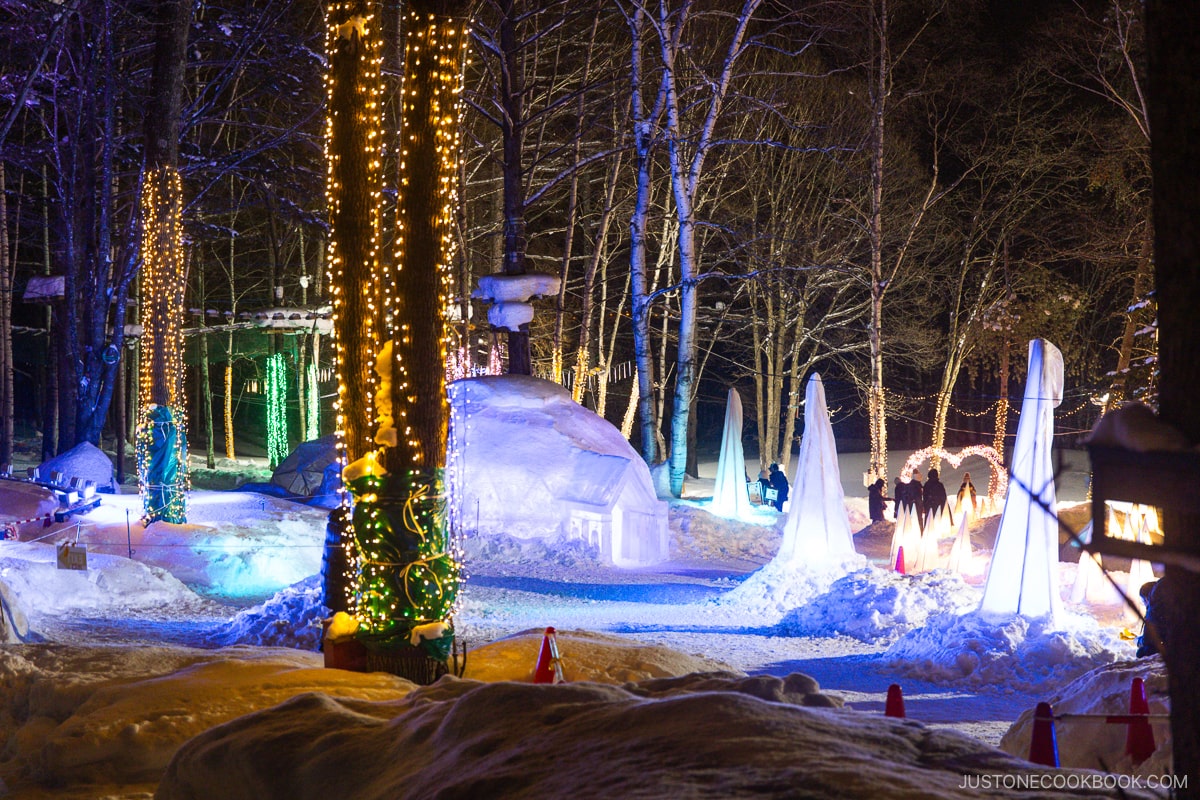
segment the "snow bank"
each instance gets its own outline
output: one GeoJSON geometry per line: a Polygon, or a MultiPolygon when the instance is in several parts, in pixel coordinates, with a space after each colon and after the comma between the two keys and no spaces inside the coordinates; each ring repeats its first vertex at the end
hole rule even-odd
{"type": "MultiPolygon", "coordinates": [[[[166,647],[66,647],[49,643],[0,648],[0,700],[0,728],[6,738],[0,750],[0,778],[11,787],[32,784],[53,787],[58,791],[83,785],[146,784],[149,792],[178,747],[201,732],[251,711],[270,707],[305,692],[361,698],[350,703],[396,699],[412,690],[413,684],[383,673],[364,674],[324,669],[319,655],[292,650],[242,648],[208,651],[166,647]]],[[[104,791],[86,792],[76,789],[79,797],[105,797],[104,791]]]]}
{"type": "Polygon", "coordinates": [[[925,627],[908,632],[885,651],[882,658],[888,667],[909,676],[946,684],[1009,690],[1047,692],[1096,667],[1133,656],[1135,648],[1131,643],[1120,639],[1116,631],[1102,628],[1091,618],[1064,613],[1058,627],[1049,625],[1044,618],[1033,620],[1014,615],[996,618],[972,612],[963,615],[943,614],[930,618],[925,627]]]}
{"type": "MultiPolygon", "coordinates": [[[[1046,697],[1055,714],[1126,714],[1130,712],[1130,691],[1133,678],[1143,678],[1151,714],[1170,714],[1166,668],[1160,656],[1108,664],[1082,675],[1057,692],[1046,697]]],[[[1157,749],[1147,761],[1135,766],[1124,752],[1128,725],[1108,724],[1101,720],[1061,720],[1055,724],[1060,763],[1065,767],[1079,767],[1146,776],[1169,774],[1172,770],[1170,726],[1166,720],[1151,723],[1157,749]]],[[[1025,712],[1003,737],[1000,745],[1002,749],[1019,757],[1025,757],[1028,753],[1032,734],[1033,708],[1025,712]]]]}
{"type": "Polygon", "coordinates": [[[893,641],[909,631],[924,626],[930,616],[947,611],[961,613],[978,605],[979,591],[967,585],[958,575],[939,570],[911,576],[869,567],[839,579],[832,584],[827,592],[787,614],[779,624],[778,631],[786,636],[848,636],[863,642],[884,643],[893,641]]]}
{"type": "Polygon", "coordinates": [[[40,480],[49,480],[52,471],[62,472],[64,484],[73,478],[94,481],[98,491],[115,492],[116,488],[113,465],[111,459],[97,447],[89,442],[84,442],[42,463],[39,467],[40,480]]]}
{"type": "Polygon", "coordinates": [[[290,647],[313,651],[319,650],[323,633],[323,620],[331,613],[323,604],[323,589],[321,576],[314,575],[280,591],[263,603],[241,611],[209,636],[209,641],[218,646],[241,644],[276,647],[290,647]]]}
{"type": "Polygon", "coordinates": [[[718,675],[702,675],[616,687],[590,683],[567,683],[553,686],[446,679],[387,705],[356,703],[308,694],[269,710],[241,718],[186,743],[171,763],[155,796],[161,800],[181,800],[204,796],[240,800],[353,798],[498,797],[518,798],[811,797],[873,798],[886,797],[965,798],[994,795],[964,786],[964,774],[1044,771],[960,734],[927,728],[916,722],[838,711],[806,676],[742,678],[718,675]]]}
{"type": "Polygon", "coordinates": [[[806,604],[816,597],[829,591],[834,582],[851,572],[864,567],[867,561],[861,556],[853,556],[844,560],[830,559],[797,564],[774,559],[721,598],[711,603],[724,611],[742,614],[749,619],[773,624],[779,622],[785,614],[806,604]]]}

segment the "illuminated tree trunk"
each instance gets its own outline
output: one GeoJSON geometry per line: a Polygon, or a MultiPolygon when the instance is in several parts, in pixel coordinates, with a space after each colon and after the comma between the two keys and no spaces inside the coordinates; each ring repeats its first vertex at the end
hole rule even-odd
{"type": "Polygon", "coordinates": [[[9,263],[8,221],[4,164],[0,161],[0,465],[11,465],[13,446],[13,378],[11,317],[12,293],[12,270],[9,263]]]}
{"type": "Polygon", "coordinates": [[[452,548],[445,473],[449,414],[445,383],[447,327],[444,314],[451,295],[454,249],[453,222],[457,201],[459,104],[466,21],[449,17],[452,3],[411,3],[404,14],[405,47],[396,253],[382,265],[375,249],[379,231],[378,59],[379,45],[374,21],[362,5],[330,14],[330,195],[333,281],[339,369],[340,423],[349,460],[342,475],[355,503],[350,521],[355,557],[353,606],[359,627],[357,636],[367,649],[367,668],[389,671],[425,684],[444,673],[453,642],[452,618],[459,586],[458,559],[452,548]],[[365,171],[359,180],[348,180],[345,172],[360,158],[365,171]],[[362,439],[351,433],[352,412],[366,425],[362,439]],[[348,245],[370,244],[352,264],[348,245]],[[343,313],[355,312],[358,325],[343,327],[343,313]],[[359,216],[338,215],[352,206],[361,207],[359,216]],[[344,233],[352,225],[359,225],[357,238],[344,233]],[[362,131],[344,121],[353,116],[362,131]]]}
{"type": "Polygon", "coordinates": [[[186,0],[164,0],[161,5],[152,82],[153,96],[146,124],[146,152],[142,191],[142,320],[144,331],[139,369],[139,395],[138,468],[146,519],[186,522],[187,450],[183,426],[184,419],[182,322],[186,280],[181,231],[182,186],[177,168],[181,105],[187,37],[193,5],[186,0]]]}
{"type": "MultiPolygon", "coordinates": [[[[377,246],[379,235],[380,168],[378,38],[369,34],[369,2],[357,0],[332,5],[327,13],[326,51],[329,64],[327,87],[328,118],[326,127],[327,195],[330,230],[328,262],[334,312],[334,334],[338,389],[336,405],[339,457],[342,466],[362,459],[372,448],[372,366],[376,344],[375,325],[377,246]]],[[[325,605],[335,611],[355,611],[354,588],[357,557],[348,497],[342,504],[331,512],[327,530],[323,569],[325,605]]]]}

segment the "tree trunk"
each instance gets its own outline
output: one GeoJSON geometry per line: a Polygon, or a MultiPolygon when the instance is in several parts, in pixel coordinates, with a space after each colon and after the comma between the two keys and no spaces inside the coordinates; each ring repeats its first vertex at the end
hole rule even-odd
{"type": "Polygon", "coordinates": [[[887,286],[884,279],[882,249],[882,200],[884,177],[885,135],[885,115],[889,90],[887,11],[887,0],[871,1],[871,16],[877,51],[875,69],[870,91],[872,129],[871,130],[870,203],[868,223],[868,238],[870,249],[870,288],[871,298],[868,336],[870,369],[868,389],[868,411],[870,435],[869,481],[888,477],[887,454],[886,407],[883,383],[883,350],[882,319],[883,299],[887,286]]]}
{"type": "MultiPolygon", "coordinates": [[[[526,257],[525,206],[522,159],[524,134],[523,99],[524,84],[516,24],[519,13],[513,0],[500,0],[499,4],[502,14],[499,29],[502,55],[500,100],[504,112],[501,126],[503,157],[502,169],[503,185],[503,228],[504,250],[503,275],[522,275],[526,273],[526,257]]],[[[532,375],[528,324],[521,324],[518,331],[507,332],[509,374],[532,375]]]]}
{"type": "Polygon", "coordinates": [[[160,4],[153,73],[151,105],[146,117],[145,165],[142,190],[142,322],[144,331],[139,372],[141,425],[139,431],[139,475],[158,475],[159,488],[142,487],[147,519],[186,522],[187,448],[183,435],[162,434],[165,425],[182,427],[185,416],[182,324],[186,281],[181,225],[182,187],[177,167],[184,68],[193,5],[187,0],[164,0],[160,4]],[[152,404],[170,412],[151,420],[152,404]],[[168,443],[160,449],[158,440],[168,443]]]}
{"type": "MultiPolygon", "coordinates": [[[[1200,161],[1200,139],[1194,135],[1200,116],[1195,100],[1200,93],[1200,62],[1193,57],[1200,45],[1200,17],[1192,5],[1162,0],[1146,2],[1146,31],[1149,71],[1148,94],[1150,113],[1155,241],[1154,256],[1159,318],[1160,416],[1181,429],[1192,443],[1200,442],[1200,315],[1200,269],[1200,185],[1194,165],[1200,161]]],[[[1165,659],[1169,678],[1174,775],[1188,777],[1188,784],[1175,795],[1187,799],[1200,795],[1200,688],[1200,630],[1195,623],[1196,608],[1200,608],[1200,575],[1182,567],[1167,565],[1163,582],[1165,606],[1165,659]]],[[[1177,549],[1200,550],[1200,516],[1166,509],[1163,515],[1164,539],[1177,549]]]]}
{"type": "Polygon", "coordinates": [[[4,164],[0,160],[0,466],[12,466],[14,428],[13,424],[14,408],[11,311],[12,307],[13,269],[9,261],[8,217],[6,197],[7,191],[4,164]]]}
{"type": "MultiPolygon", "coordinates": [[[[367,37],[366,22],[369,12],[368,0],[356,0],[331,7],[327,20],[328,95],[329,123],[327,128],[329,249],[339,390],[335,411],[338,419],[339,459],[343,466],[363,458],[373,447],[373,413],[371,392],[362,388],[373,384],[371,373],[376,350],[376,252],[380,227],[378,198],[381,182],[377,112],[366,112],[376,104],[380,89],[379,76],[373,61],[376,54],[367,37]]],[[[353,566],[358,555],[347,499],[329,514],[323,568],[325,606],[335,611],[354,611],[353,566]]]]}

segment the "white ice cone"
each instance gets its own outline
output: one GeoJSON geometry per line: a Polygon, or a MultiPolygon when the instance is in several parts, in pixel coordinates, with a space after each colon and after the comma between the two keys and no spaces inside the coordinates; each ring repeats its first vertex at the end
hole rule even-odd
{"type": "Polygon", "coordinates": [[[918,572],[926,572],[937,568],[939,559],[938,544],[938,539],[931,520],[928,520],[921,538],[918,568],[918,572]]]}
{"type": "Polygon", "coordinates": [[[1085,551],[1081,553],[1075,580],[1072,590],[1071,602],[1077,604],[1085,603],[1100,604],[1110,604],[1115,601],[1116,595],[1110,583],[1104,575],[1102,567],[1097,556],[1085,551]]]}
{"type": "Polygon", "coordinates": [[[972,574],[974,570],[973,554],[969,535],[968,516],[965,512],[961,517],[957,535],[951,549],[947,569],[961,575],[972,574]]]}
{"type": "Polygon", "coordinates": [[[896,520],[890,547],[889,564],[889,568],[894,568],[897,560],[899,549],[904,543],[904,510],[901,508],[896,511],[896,520]]]}
{"type": "Polygon", "coordinates": [[[918,520],[919,518],[915,506],[906,506],[905,511],[905,523],[902,541],[905,554],[905,570],[910,574],[917,570],[921,549],[921,533],[918,520]]]}

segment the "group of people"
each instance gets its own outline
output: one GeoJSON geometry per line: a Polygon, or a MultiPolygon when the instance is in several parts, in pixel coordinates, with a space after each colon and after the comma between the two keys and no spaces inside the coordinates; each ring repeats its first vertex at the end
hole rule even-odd
{"type": "MultiPolygon", "coordinates": [[[[868,488],[869,514],[872,522],[883,521],[886,502],[894,502],[894,516],[898,518],[901,508],[916,507],[919,519],[924,519],[926,513],[944,508],[948,510],[948,498],[945,486],[941,483],[937,469],[930,469],[928,480],[922,483],[920,471],[915,469],[910,480],[904,483],[899,476],[895,481],[894,495],[890,498],[886,496],[886,483],[882,477],[878,479],[868,488]]],[[[968,498],[973,510],[977,509],[977,494],[968,472],[964,476],[957,495],[959,508],[968,498]]]]}

